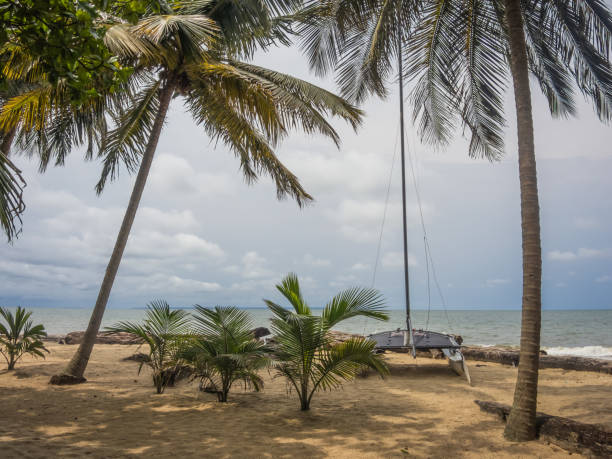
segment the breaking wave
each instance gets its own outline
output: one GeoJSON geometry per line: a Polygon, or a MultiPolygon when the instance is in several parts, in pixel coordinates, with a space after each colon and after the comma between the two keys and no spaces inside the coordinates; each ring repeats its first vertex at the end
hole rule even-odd
{"type": "Polygon", "coordinates": [[[596,358],[612,360],[612,347],[594,346],[584,346],[582,347],[556,347],[542,348],[550,355],[563,355],[596,358]]]}

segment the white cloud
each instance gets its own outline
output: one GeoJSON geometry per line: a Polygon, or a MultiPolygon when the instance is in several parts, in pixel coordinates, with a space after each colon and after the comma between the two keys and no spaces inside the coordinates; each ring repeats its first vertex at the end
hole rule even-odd
{"type": "Polygon", "coordinates": [[[273,276],[274,272],[269,268],[267,259],[261,256],[255,251],[248,251],[242,258],[242,276],[248,279],[252,279],[273,276]]]}
{"type": "Polygon", "coordinates": [[[215,282],[205,282],[197,280],[191,279],[184,279],[177,276],[170,276],[168,280],[169,284],[176,289],[180,289],[191,290],[196,292],[201,291],[216,291],[221,289],[221,285],[215,282]]]}
{"type": "Polygon", "coordinates": [[[606,258],[612,256],[612,249],[601,249],[579,248],[576,252],[572,251],[562,251],[556,250],[548,252],[548,259],[555,261],[571,261],[579,259],[606,258]]]}
{"type": "Polygon", "coordinates": [[[488,287],[492,287],[501,285],[505,285],[511,283],[511,279],[501,278],[498,278],[494,279],[489,279],[485,282],[488,287]]]}
{"type": "Polygon", "coordinates": [[[181,233],[169,235],[154,231],[143,231],[133,235],[130,239],[125,255],[140,257],[158,258],[179,257],[196,257],[202,259],[210,258],[215,259],[220,259],[224,257],[224,251],[220,248],[218,244],[207,241],[196,235],[192,234],[181,233]]]}
{"type": "Polygon", "coordinates": [[[286,158],[285,162],[289,168],[297,173],[307,189],[312,189],[318,192],[330,192],[337,191],[343,193],[349,192],[363,194],[386,189],[391,162],[391,157],[381,157],[381,152],[360,152],[352,150],[331,154],[318,153],[310,151],[300,151],[294,152],[286,158]]]}
{"type": "Polygon", "coordinates": [[[607,283],[612,282],[612,275],[602,275],[598,277],[595,280],[596,283],[607,283]]]}
{"type": "Polygon", "coordinates": [[[564,251],[564,252],[557,250],[553,250],[555,251],[551,251],[548,253],[548,257],[550,260],[559,261],[568,261],[576,259],[577,257],[576,253],[569,251],[564,251]]]}
{"type": "Polygon", "coordinates": [[[215,174],[204,172],[197,172],[195,168],[184,158],[170,154],[160,154],[156,158],[153,164],[149,179],[151,191],[156,194],[160,193],[174,195],[191,195],[196,194],[208,197],[230,194],[234,192],[234,184],[238,182],[236,178],[224,173],[215,174]]]}
{"type": "Polygon", "coordinates": [[[358,271],[363,271],[368,270],[371,268],[369,264],[360,263],[356,263],[351,266],[351,270],[358,271]]]}
{"type": "Polygon", "coordinates": [[[317,258],[309,254],[307,254],[302,258],[302,263],[314,267],[328,267],[332,264],[330,260],[328,259],[317,258]]]}
{"type": "MultiPolygon", "coordinates": [[[[404,264],[403,252],[391,251],[384,254],[381,260],[382,266],[388,268],[403,268],[404,264]]],[[[418,264],[417,259],[413,255],[409,253],[408,256],[408,266],[417,266],[418,264]]]]}
{"type": "Polygon", "coordinates": [[[575,217],[573,221],[575,227],[579,229],[592,229],[597,228],[599,225],[599,221],[593,218],[579,217],[575,217]]]}

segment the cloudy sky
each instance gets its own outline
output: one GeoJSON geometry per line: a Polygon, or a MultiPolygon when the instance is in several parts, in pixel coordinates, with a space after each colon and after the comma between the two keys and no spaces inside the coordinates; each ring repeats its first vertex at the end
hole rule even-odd
{"type": "MultiPolygon", "coordinates": [[[[371,286],[387,187],[398,130],[396,93],[386,101],[372,100],[364,106],[368,116],[357,134],[336,121],[343,143],[339,150],[325,139],[293,133],[278,150],[279,156],[297,175],[317,201],[302,210],[292,201],[276,201],[273,184],[265,177],[253,186],[246,186],[238,170],[238,162],[224,146],[212,144],[175,99],[161,139],[141,205],[109,303],[112,308],[140,307],[153,298],[164,298],[173,305],[226,304],[262,307],[262,298],[274,295],[273,287],[287,272],[297,272],[312,306],[320,304],[340,289],[354,285],[371,286]]],[[[520,308],[521,298],[521,252],[518,178],[514,113],[510,93],[507,102],[507,155],[496,164],[468,159],[466,139],[459,139],[448,148],[437,152],[420,144],[411,126],[408,130],[408,146],[413,158],[437,277],[449,308],[466,309],[520,308]]],[[[612,298],[612,128],[599,123],[588,105],[582,103],[578,120],[551,120],[543,97],[535,93],[534,110],[541,205],[543,257],[543,303],[545,308],[611,308],[612,298]]],[[[0,305],[92,307],[135,178],[125,173],[98,198],[94,191],[101,164],[83,162],[81,152],[75,152],[65,166],[39,175],[35,164],[22,157],[17,160],[27,179],[27,209],[22,236],[12,245],[0,245],[0,305]]],[[[393,308],[402,307],[401,206],[399,161],[395,161],[389,203],[375,283],[393,308]]],[[[408,192],[412,297],[416,308],[427,307],[427,268],[412,181],[408,192]]],[[[256,63],[299,76],[332,89],[334,84],[311,76],[298,49],[278,49],[256,58],[256,63]]],[[[440,296],[432,295],[432,308],[441,307],[440,296]]]]}

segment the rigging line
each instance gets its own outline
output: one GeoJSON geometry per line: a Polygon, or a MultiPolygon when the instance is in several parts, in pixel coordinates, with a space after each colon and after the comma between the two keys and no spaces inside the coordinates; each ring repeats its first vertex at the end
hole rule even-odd
{"type": "MultiPolygon", "coordinates": [[[[409,154],[409,158],[413,177],[413,181],[419,207],[422,228],[423,228],[425,252],[426,254],[426,260],[428,276],[427,280],[428,284],[428,298],[430,294],[429,289],[429,263],[431,263],[431,271],[433,276],[434,284],[440,297],[443,308],[449,329],[454,335],[454,332],[448,313],[446,301],[439,283],[431,248],[427,234],[423,215],[421,206],[420,195],[418,188],[415,171],[413,167],[412,158],[412,154],[409,154]]],[[[415,156],[414,161],[417,162],[416,150],[414,143],[414,139],[412,139],[412,147],[415,152],[415,156]]],[[[428,308],[427,323],[426,329],[428,328],[430,308],[430,305],[428,308]]]]}
{"type": "MultiPolygon", "coordinates": [[[[391,186],[395,162],[397,154],[397,147],[399,135],[399,123],[396,132],[393,153],[389,175],[387,186],[385,202],[382,221],[378,241],[374,266],[371,287],[374,288],[382,244],[382,240],[388,207],[391,186]]],[[[367,318],[364,317],[363,324],[363,330],[362,335],[365,335],[367,322],[367,318]]]]}
{"type": "Polygon", "coordinates": [[[423,214],[421,197],[414,165],[415,159],[413,159],[413,148],[416,156],[416,149],[412,141],[412,148],[408,148],[408,160],[411,172],[419,213],[421,226],[423,234],[423,243],[425,256],[427,280],[427,290],[428,304],[425,330],[427,330],[429,325],[431,305],[431,288],[430,261],[431,261],[426,228],[423,214]]]}
{"type": "Polygon", "coordinates": [[[397,147],[400,129],[399,124],[396,130],[395,140],[391,165],[387,187],[386,196],[381,226],[378,241],[376,254],[371,286],[373,288],[375,284],[376,277],[378,264],[379,260],[382,243],[382,238],[387,214],[390,191],[396,156],[397,156],[397,147]]]}

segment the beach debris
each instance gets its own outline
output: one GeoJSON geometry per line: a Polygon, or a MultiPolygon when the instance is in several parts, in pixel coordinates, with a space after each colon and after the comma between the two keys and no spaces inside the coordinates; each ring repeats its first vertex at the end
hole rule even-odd
{"type": "MultiPolygon", "coordinates": [[[[601,425],[581,423],[568,418],[554,416],[538,412],[536,416],[536,424],[539,438],[552,443],[568,451],[581,453],[597,457],[612,457],[612,431],[601,425]]],[[[505,422],[510,412],[511,406],[495,402],[475,400],[481,411],[497,415],[501,420],[505,422]]]]}

